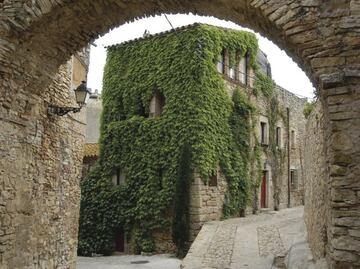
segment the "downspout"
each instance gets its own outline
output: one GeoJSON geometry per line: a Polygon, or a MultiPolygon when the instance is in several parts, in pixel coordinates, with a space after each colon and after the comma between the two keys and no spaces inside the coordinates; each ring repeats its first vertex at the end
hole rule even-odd
{"type": "Polygon", "coordinates": [[[287,114],[287,151],[287,157],[288,161],[287,165],[288,175],[288,207],[289,209],[291,205],[290,200],[291,202],[290,189],[291,179],[290,162],[290,145],[291,147],[290,138],[290,112],[289,107],[286,108],[287,114]]]}

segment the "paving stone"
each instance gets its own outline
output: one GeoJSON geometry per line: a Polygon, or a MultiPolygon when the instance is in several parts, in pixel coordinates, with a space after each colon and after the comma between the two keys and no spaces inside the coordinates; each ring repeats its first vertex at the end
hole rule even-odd
{"type": "Polygon", "coordinates": [[[287,209],[271,214],[266,214],[254,215],[244,218],[231,219],[219,222],[212,222],[204,225],[200,233],[199,243],[197,238],[191,248],[191,252],[186,256],[182,263],[183,269],[204,268],[258,269],[271,268],[274,262],[274,258],[277,254],[285,256],[292,248],[292,257],[287,259],[289,265],[298,264],[304,261],[310,264],[306,266],[313,266],[312,260],[308,261],[311,254],[308,246],[306,242],[306,231],[303,219],[303,207],[287,209]],[[299,245],[308,252],[298,251],[301,247],[294,247],[299,245]],[[198,254],[194,258],[194,253],[198,254]],[[205,242],[204,238],[208,238],[205,242]],[[286,240],[287,244],[283,243],[286,240]]]}

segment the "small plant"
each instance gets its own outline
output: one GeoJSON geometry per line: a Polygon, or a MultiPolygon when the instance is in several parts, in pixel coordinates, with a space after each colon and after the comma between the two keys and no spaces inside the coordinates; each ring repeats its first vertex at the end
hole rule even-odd
{"type": "Polygon", "coordinates": [[[313,110],[316,103],[315,101],[307,101],[304,106],[303,113],[306,119],[308,119],[312,111],[313,110]]]}

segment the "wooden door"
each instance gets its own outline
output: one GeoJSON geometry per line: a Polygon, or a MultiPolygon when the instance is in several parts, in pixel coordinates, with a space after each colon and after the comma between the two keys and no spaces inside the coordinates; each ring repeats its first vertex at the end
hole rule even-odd
{"type": "Polygon", "coordinates": [[[115,240],[115,251],[118,252],[124,252],[124,242],[125,244],[124,236],[124,232],[121,230],[120,230],[116,233],[115,240]]]}
{"type": "Polygon", "coordinates": [[[266,170],[265,172],[264,170],[263,175],[261,186],[261,190],[260,203],[260,207],[262,208],[266,208],[266,170]]]}

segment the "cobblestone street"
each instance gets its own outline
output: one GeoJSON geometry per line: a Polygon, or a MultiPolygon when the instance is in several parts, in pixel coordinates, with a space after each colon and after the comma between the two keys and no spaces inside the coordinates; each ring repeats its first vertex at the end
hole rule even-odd
{"type": "Polygon", "coordinates": [[[278,212],[269,212],[244,218],[231,219],[223,221],[210,222],[204,225],[202,229],[182,263],[185,269],[205,268],[254,269],[264,269],[277,268],[273,265],[275,256],[284,256],[288,254],[285,261],[289,268],[298,269],[314,268],[311,260],[312,258],[306,240],[306,232],[303,217],[303,207],[296,207],[298,208],[285,209],[278,212]]]}

